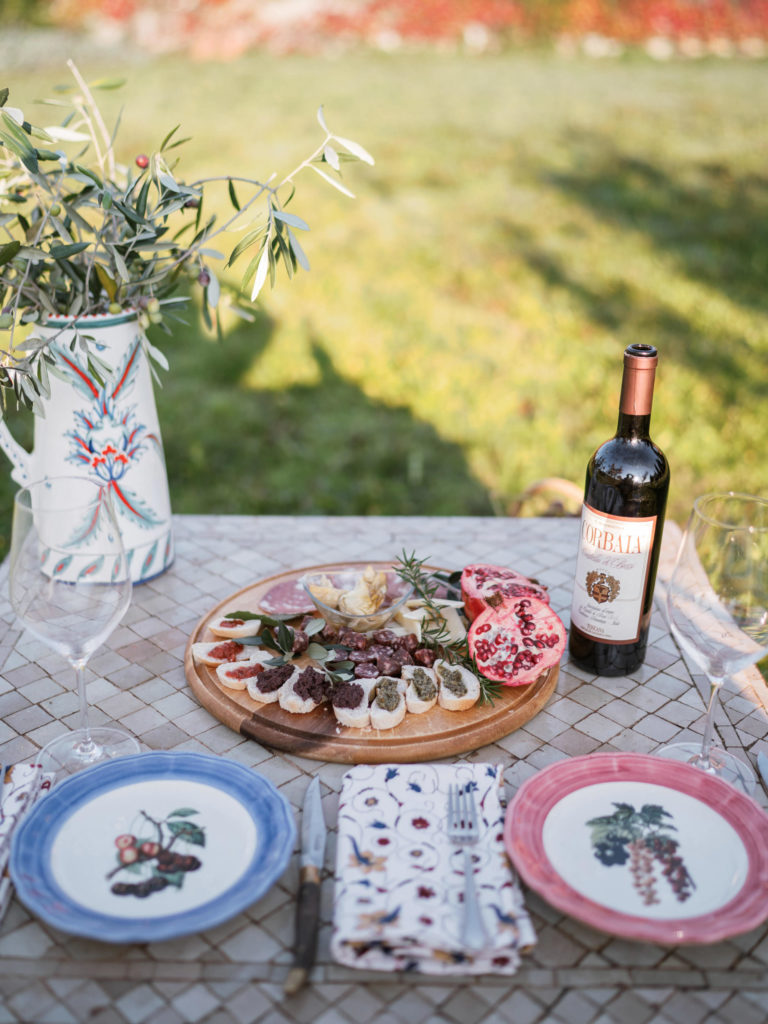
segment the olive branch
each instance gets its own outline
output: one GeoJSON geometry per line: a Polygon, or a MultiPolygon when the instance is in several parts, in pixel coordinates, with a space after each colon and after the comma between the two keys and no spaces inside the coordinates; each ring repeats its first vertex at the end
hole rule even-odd
{"type": "MultiPolygon", "coordinates": [[[[33,323],[44,325],[50,315],[66,315],[77,331],[74,343],[90,356],[88,337],[80,332],[85,316],[136,310],[141,328],[156,324],[168,332],[167,319],[178,319],[174,309],[188,300],[175,294],[188,278],[201,287],[203,320],[221,334],[219,316],[222,293],[229,292],[231,312],[252,321],[251,309],[268,278],[273,287],[280,264],[290,279],[299,268],[309,271],[309,262],[296,236],[310,227],[301,217],[285,210],[295,195],[295,179],[308,169],[346,196],[355,197],[341,179],[343,162],[375,163],[363,146],[329,130],[321,105],[316,116],[323,135],[313,150],[290,173],[259,178],[234,174],[183,182],[177,173],[176,148],[188,140],[177,137],[178,125],[167,133],[155,153],[137,155],[130,167],[118,162],[115,145],[120,120],[109,130],[93,92],[118,88],[122,81],[106,80],[88,84],[71,59],[67,64],[75,84],[60,89],[61,97],[44,102],[67,111],[61,124],[44,128],[30,123],[21,109],[9,105],[9,89],[0,87],[0,330],[9,334],[0,349],[0,400],[11,390],[19,403],[42,413],[41,399],[50,395],[48,373],[56,371],[48,340],[29,338],[14,345],[16,331],[33,323]],[[225,187],[232,212],[221,223],[203,211],[212,186],[225,187]],[[242,257],[247,261],[238,288],[220,282],[211,264],[220,259],[229,268],[242,257]],[[242,233],[228,257],[212,246],[223,233],[236,229],[242,233]]],[[[167,370],[165,355],[147,341],[144,346],[154,375],[154,363],[167,370]]]]}

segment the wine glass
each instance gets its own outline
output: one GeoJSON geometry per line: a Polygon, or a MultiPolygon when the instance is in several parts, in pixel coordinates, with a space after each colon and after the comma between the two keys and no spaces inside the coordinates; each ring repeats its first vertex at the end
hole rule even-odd
{"type": "Polygon", "coordinates": [[[713,745],[713,719],[718,693],[726,677],[760,660],[768,651],[768,499],[731,492],[705,495],[695,501],[682,541],[668,588],[667,605],[671,632],[686,656],[706,673],[711,687],[702,742],[672,744],[661,749],[658,754],[688,762],[751,793],[756,782],[752,768],[741,759],[713,745]]]}
{"type": "Polygon", "coordinates": [[[88,478],[63,476],[44,480],[21,489],[15,496],[10,556],[9,585],[11,605],[25,627],[52,649],[63,655],[75,671],[80,707],[80,727],[51,740],[39,754],[43,770],[66,776],[95,763],[140,750],[137,739],[116,727],[89,727],[85,677],[86,662],[117,625],[130,604],[132,586],[126,556],[108,490],[88,478]]]}

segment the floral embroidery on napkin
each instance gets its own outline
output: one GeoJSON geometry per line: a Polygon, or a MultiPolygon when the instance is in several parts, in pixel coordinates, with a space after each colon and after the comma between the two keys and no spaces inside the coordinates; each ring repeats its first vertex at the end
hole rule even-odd
{"type": "Polygon", "coordinates": [[[416,970],[428,973],[514,973],[519,963],[519,952],[534,943],[536,938],[503,845],[502,767],[486,764],[356,766],[345,775],[339,808],[334,927],[331,953],[342,963],[367,969],[390,970],[416,970]],[[492,936],[488,949],[474,954],[462,948],[460,940],[464,880],[462,847],[451,843],[446,834],[446,804],[449,785],[456,782],[474,791],[480,826],[480,841],[471,848],[476,883],[486,925],[492,936]]]}
{"type": "Polygon", "coordinates": [[[7,868],[13,831],[38,798],[50,790],[54,777],[52,773],[43,773],[39,765],[31,764],[17,764],[4,769],[2,797],[0,804],[0,921],[3,918],[11,897],[11,881],[7,868]]]}

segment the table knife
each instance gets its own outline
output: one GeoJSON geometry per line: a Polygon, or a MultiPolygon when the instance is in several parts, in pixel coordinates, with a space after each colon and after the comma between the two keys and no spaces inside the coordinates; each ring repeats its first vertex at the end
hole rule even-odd
{"type": "Polygon", "coordinates": [[[327,832],[321,803],[319,778],[315,777],[307,786],[302,813],[299,892],[297,899],[294,951],[294,965],[285,979],[283,991],[287,994],[294,994],[302,987],[315,960],[320,911],[320,875],[323,863],[327,832]]]}

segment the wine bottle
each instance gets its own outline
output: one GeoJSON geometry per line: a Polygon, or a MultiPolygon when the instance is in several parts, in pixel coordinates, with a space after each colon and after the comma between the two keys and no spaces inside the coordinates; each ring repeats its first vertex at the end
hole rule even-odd
{"type": "Polygon", "coordinates": [[[635,343],[626,348],[617,430],[615,436],[600,446],[588,463],[572,606],[569,648],[572,662],[600,676],[621,676],[636,670],[644,662],[669,484],[669,467],[663,452],[652,442],[649,434],[653,391],[658,354],[654,346],[635,343]]]}

